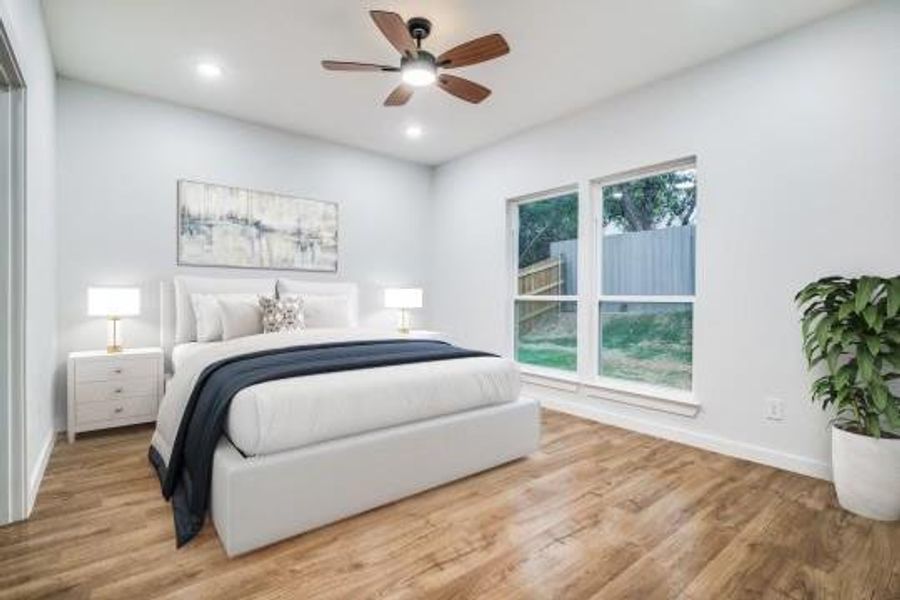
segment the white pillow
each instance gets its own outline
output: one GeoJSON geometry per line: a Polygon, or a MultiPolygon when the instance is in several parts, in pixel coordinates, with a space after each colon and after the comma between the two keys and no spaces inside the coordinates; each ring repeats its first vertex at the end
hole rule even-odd
{"type": "Polygon", "coordinates": [[[222,340],[228,340],[250,335],[258,334],[263,332],[262,317],[262,311],[257,300],[255,296],[251,300],[243,299],[219,299],[222,324],[222,340]]]}
{"type": "Polygon", "coordinates": [[[201,342],[207,342],[222,341],[223,331],[220,300],[231,300],[251,302],[257,302],[257,294],[199,294],[195,293],[190,295],[196,326],[196,341],[201,342]]]}
{"type": "MultiPolygon", "coordinates": [[[[340,298],[337,302],[346,307],[347,312],[346,316],[339,319],[339,327],[356,327],[358,322],[358,288],[356,284],[348,282],[314,282],[291,279],[279,278],[277,282],[277,291],[279,297],[287,294],[300,296],[305,300],[310,297],[334,298],[336,296],[340,298]]],[[[307,323],[308,327],[322,327],[335,326],[335,324],[320,325],[307,323]]],[[[317,310],[313,310],[313,317],[315,320],[317,310]]]]}
{"type": "Polygon", "coordinates": [[[277,281],[273,278],[244,278],[240,279],[187,276],[178,275],[174,278],[175,306],[175,323],[174,342],[178,344],[195,341],[196,333],[196,325],[190,295],[194,293],[213,294],[233,293],[250,294],[264,294],[271,295],[275,289],[277,281]]]}
{"type": "Polygon", "coordinates": [[[303,321],[306,328],[347,328],[352,326],[350,319],[350,300],[348,296],[340,295],[332,295],[318,296],[301,294],[302,303],[303,321]]]}

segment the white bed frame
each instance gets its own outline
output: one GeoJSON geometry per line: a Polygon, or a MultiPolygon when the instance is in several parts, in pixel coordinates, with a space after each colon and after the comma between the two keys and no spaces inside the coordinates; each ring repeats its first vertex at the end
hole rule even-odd
{"type": "Polygon", "coordinates": [[[530,454],[538,448],[540,431],[538,405],[529,399],[465,412],[375,431],[263,457],[243,457],[227,439],[221,440],[214,457],[211,499],[212,520],[228,556],[238,555],[530,454]]]}
{"type": "MultiPolygon", "coordinates": [[[[214,456],[210,508],[212,519],[227,555],[232,557],[517,459],[538,450],[540,434],[540,417],[538,403],[523,399],[518,401],[378,430],[266,456],[244,457],[225,437],[220,441],[214,456]]],[[[174,303],[172,285],[164,282],[161,286],[162,340],[166,355],[170,359],[174,330],[174,303]]],[[[335,290],[346,290],[349,284],[326,284],[315,282],[315,293],[321,293],[324,286],[333,285],[335,290]]]]}

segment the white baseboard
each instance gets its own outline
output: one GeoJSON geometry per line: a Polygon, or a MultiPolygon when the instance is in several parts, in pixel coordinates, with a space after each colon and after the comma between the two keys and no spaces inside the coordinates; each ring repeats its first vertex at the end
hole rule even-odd
{"type": "Polygon", "coordinates": [[[738,458],[825,480],[831,480],[831,464],[793,454],[781,452],[764,447],[688,430],[607,412],[601,408],[556,398],[540,398],[540,403],[544,407],[603,423],[738,458]]]}
{"type": "Polygon", "coordinates": [[[57,436],[55,429],[51,429],[42,447],[41,453],[35,471],[29,476],[29,485],[27,497],[26,518],[30,516],[32,512],[44,474],[54,447],[57,436]]]}

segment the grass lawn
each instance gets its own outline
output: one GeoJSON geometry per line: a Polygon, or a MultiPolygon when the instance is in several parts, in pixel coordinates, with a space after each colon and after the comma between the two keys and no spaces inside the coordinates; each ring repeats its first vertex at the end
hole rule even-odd
{"type": "Polygon", "coordinates": [[[517,360],[520,362],[544,367],[575,371],[577,366],[576,337],[571,337],[522,341],[517,345],[517,360]]]}
{"type": "MultiPolygon", "coordinates": [[[[630,306],[628,311],[604,312],[601,318],[602,342],[599,372],[602,376],[661,385],[682,389],[691,389],[692,341],[692,313],[690,309],[678,310],[663,310],[647,304],[638,306],[630,306]]],[[[516,347],[516,359],[523,363],[575,372],[577,361],[574,312],[549,314],[540,322],[532,324],[528,332],[519,335],[516,347]]]]}
{"type": "Polygon", "coordinates": [[[650,310],[629,312],[604,312],[601,318],[602,339],[600,375],[637,381],[684,389],[691,389],[692,341],[692,313],[690,309],[653,312],[653,305],[643,305],[650,310]]]}

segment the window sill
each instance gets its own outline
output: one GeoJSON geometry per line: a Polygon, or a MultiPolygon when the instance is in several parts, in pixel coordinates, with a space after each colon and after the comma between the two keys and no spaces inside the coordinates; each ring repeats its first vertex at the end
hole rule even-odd
{"type": "Polygon", "coordinates": [[[517,363],[521,371],[523,381],[527,383],[575,393],[578,389],[581,382],[575,373],[517,363]]]}
{"type": "Polygon", "coordinates": [[[648,384],[625,381],[611,378],[598,377],[584,385],[588,396],[639,406],[646,408],[688,416],[694,416],[699,412],[700,404],[696,400],[692,392],[648,384]]]}
{"type": "Polygon", "coordinates": [[[700,406],[692,392],[652,385],[600,377],[587,381],[580,380],[576,374],[527,365],[519,364],[522,374],[523,383],[531,384],[577,394],[581,388],[588,397],[626,404],[663,412],[693,417],[699,412],[700,406]]]}

